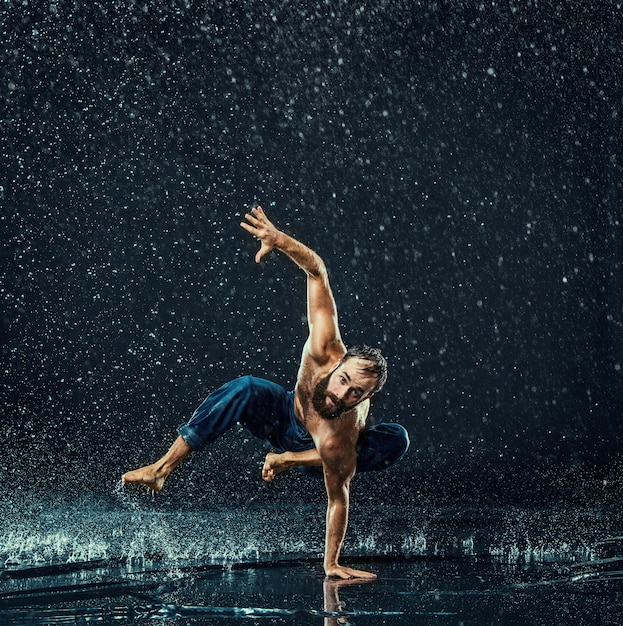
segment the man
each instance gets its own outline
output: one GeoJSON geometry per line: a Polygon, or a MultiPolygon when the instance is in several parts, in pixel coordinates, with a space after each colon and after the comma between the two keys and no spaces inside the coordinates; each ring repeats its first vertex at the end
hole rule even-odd
{"type": "Polygon", "coordinates": [[[124,474],[123,482],[142,484],[154,491],[160,491],[169,473],[194,451],[213,441],[236,423],[240,423],[258,437],[270,443],[277,452],[270,452],[266,457],[262,472],[263,480],[272,481],[277,474],[291,467],[322,467],[328,500],[324,562],[325,576],[343,579],[374,578],[374,574],[342,566],[338,561],[347,526],[349,505],[349,486],[355,472],[382,469],[397,461],[407,451],[409,440],[406,430],[397,424],[381,424],[366,428],[371,396],[382,387],[386,379],[386,362],[378,350],[364,346],[346,350],[338,329],[337,311],[324,262],[314,251],[277,229],[269,220],[260,206],[255,206],[240,225],[260,240],[261,246],[255,258],[258,263],[273,249],[281,250],[307,274],[309,336],[304,346],[295,391],[289,393],[281,386],[249,375],[227,383],[212,393],[197,409],[190,420],[178,429],[179,436],[164,457],[155,463],[124,474]]]}

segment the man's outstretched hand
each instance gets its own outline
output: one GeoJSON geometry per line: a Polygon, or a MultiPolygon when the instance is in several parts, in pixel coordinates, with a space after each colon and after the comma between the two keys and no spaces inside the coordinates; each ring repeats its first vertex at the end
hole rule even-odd
{"type": "Polygon", "coordinates": [[[261,206],[257,206],[251,209],[251,213],[244,214],[247,221],[240,224],[243,228],[261,240],[261,247],[255,257],[255,261],[259,263],[263,257],[267,255],[277,244],[277,239],[280,233],[266,216],[261,206]]]}

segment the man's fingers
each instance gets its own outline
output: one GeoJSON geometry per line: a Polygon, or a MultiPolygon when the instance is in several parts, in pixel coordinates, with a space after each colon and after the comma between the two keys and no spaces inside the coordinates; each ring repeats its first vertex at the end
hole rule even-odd
{"type": "Polygon", "coordinates": [[[262,242],[260,249],[256,255],[255,258],[256,263],[260,263],[263,257],[269,253],[272,249],[272,246],[266,244],[263,239],[267,232],[266,225],[266,220],[261,206],[251,208],[251,213],[246,213],[245,216],[246,222],[241,222],[240,226],[253,235],[261,240],[262,242]]]}
{"type": "Polygon", "coordinates": [[[263,243],[262,243],[261,247],[257,254],[256,253],[255,259],[256,263],[260,263],[263,257],[269,253],[272,249],[271,247],[263,243]]]}
{"type": "Polygon", "coordinates": [[[242,227],[249,232],[253,234],[255,234],[256,228],[248,223],[246,222],[241,222],[240,225],[242,227]]]}
{"type": "Polygon", "coordinates": [[[251,209],[251,213],[248,213],[244,216],[251,221],[259,222],[261,219],[265,219],[265,215],[261,206],[256,206],[251,209]]]}
{"type": "Polygon", "coordinates": [[[343,567],[339,567],[326,573],[328,577],[343,580],[353,581],[358,580],[362,581],[367,580],[372,580],[378,577],[374,573],[343,567]]]}

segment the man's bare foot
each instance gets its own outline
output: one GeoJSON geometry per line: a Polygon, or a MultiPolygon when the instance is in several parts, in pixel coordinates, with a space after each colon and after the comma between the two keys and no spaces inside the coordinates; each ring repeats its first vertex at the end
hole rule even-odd
{"type": "Polygon", "coordinates": [[[140,484],[155,492],[161,491],[165,482],[166,476],[161,474],[155,464],[147,466],[125,473],[122,477],[123,483],[140,484]]]}
{"type": "Polygon", "coordinates": [[[280,454],[273,452],[269,452],[266,456],[262,471],[262,477],[264,481],[271,482],[277,474],[281,473],[289,467],[284,458],[287,453],[280,454]]]}

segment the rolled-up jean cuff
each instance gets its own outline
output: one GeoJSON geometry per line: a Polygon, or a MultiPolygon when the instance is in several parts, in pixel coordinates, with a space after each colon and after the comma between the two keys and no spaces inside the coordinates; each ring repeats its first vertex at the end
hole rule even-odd
{"type": "Polygon", "coordinates": [[[195,453],[202,447],[203,443],[201,439],[195,432],[188,424],[183,424],[178,427],[177,431],[179,434],[191,448],[195,453]]]}

